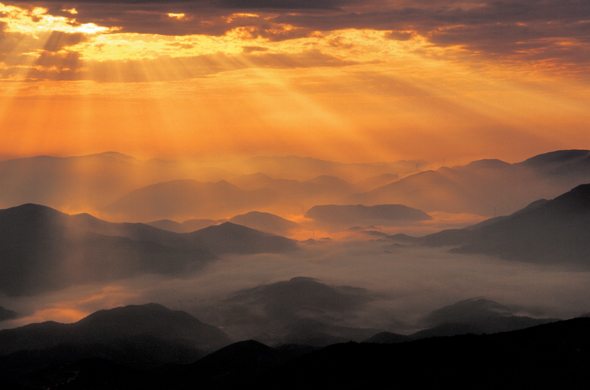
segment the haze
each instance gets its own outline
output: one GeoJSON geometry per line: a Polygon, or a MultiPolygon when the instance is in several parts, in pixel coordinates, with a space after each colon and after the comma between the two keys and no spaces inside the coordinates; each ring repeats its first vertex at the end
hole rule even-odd
{"type": "Polygon", "coordinates": [[[223,328],[233,340],[267,337],[268,343],[287,340],[286,323],[306,320],[328,326],[409,334],[425,328],[424,318],[435,309],[477,296],[497,301],[519,315],[540,318],[569,318],[589,312],[588,273],[589,230],[590,124],[590,3],[575,0],[439,1],[332,0],[156,1],[65,0],[0,2],[0,289],[1,329],[49,320],[72,323],[97,310],[151,302],[186,311],[208,324],[223,328]],[[304,303],[291,301],[282,288],[299,289],[304,303]]]}

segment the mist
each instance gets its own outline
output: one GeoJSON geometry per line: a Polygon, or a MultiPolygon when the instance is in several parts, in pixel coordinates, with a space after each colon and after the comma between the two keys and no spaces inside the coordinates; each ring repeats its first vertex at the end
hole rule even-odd
{"type": "MultiPolygon", "coordinates": [[[[500,260],[491,257],[448,253],[447,249],[395,246],[383,241],[363,241],[350,242],[332,240],[303,245],[300,251],[284,254],[226,255],[209,265],[198,274],[182,278],[158,275],[144,275],[121,280],[107,285],[93,284],[72,287],[38,296],[10,298],[0,296],[0,305],[20,313],[21,318],[0,322],[3,329],[48,320],[73,322],[97,310],[124,305],[156,302],[173,309],[186,311],[204,322],[221,327],[235,340],[259,337],[264,328],[253,326],[253,321],[240,323],[232,320],[240,303],[233,303],[231,311],[228,299],[245,290],[301,277],[313,278],[319,283],[340,288],[347,286],[364,289],[360,294],[365,298],[353,306],[322,311],[318,309],[307,314],[308,318],[318,319],[335,326],[378,329],[407,335],[425,327],[421,320],[432,311],[468,298],[483,297],[511,307],[519,314],[534,317],[571,318],[590,311],[590,293],[587,288],[590,278],[590,272],[563,266],[545,266],[500,260]]],[[[264,312],[264,306],[260,315],[270,321],[282,321],[276,313],[264,312]]]]}

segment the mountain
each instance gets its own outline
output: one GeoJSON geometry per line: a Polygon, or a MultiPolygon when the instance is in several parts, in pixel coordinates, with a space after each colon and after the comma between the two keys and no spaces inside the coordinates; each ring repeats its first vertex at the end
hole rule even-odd
{"type": "Polygon", "coordinates": [[[579,184],[590,182],[590,151],[575,150],[573,151],[558,151],[536,156],[519,163],[511,164],[498,160],[478,160],[464,166],[448,167],[420,172],[366,192],[354,194],[346,199],[346,203],[369,205],[392,203],[402,204],[429,212],[438,211],[453,213],[468,213],[486,216],[505,215],[517,211],[538,198],[552,198],[579,184]]]}
{"type": "Polygon", "coordinates": [[[230,223],[214,226],[191,233],[180,234],[158,229],[141,223],[110,223],[86,214],[68,215],[45,206],[26,204],[0,211],[0,292],[10,295],[31,295],[81,284],[114,281],[141,274],[162,274],[176,277],[198,271],[217,258],[216,255],[227,253],[280,253],[297,249],[297,243],[292,240],[230,223]]]}
{"type": "Polygon", "coordinates": [[[525,316],[516,316],[509,307],[484,298],[472,298],[435,310],[423,318],[422,323],[430,328],[409,335],[413,339],[419,339],[433,337],[451,336],[465,334],[489,334],[517,330],[557,321],[559,319],[545,318],[538,319],[525,316]]]}
{"type": "Polygon", "coordinates": [[[190,242],[216,254],[233,253],[245,254],[264,253],[283,253],[293,251],[298,249],[298,245],[294,240],[268,233],[263,232],[229,222],[226,222],[219,225],[212,226],[190,233],[183,234],[190,242]]]}
{"type": "Polygon", "coordinates": [[[161,305],[152,303],[144,305],[133,305],[98,311],[72,324],[64,324],[53,322],[36,323],[13,329],[0,330],[0,355],[5,355],[22,350],[37,350],[57,346],[62,344],[75,345],[81,345],[118,343],[126,339],[143,336],[148,336],[156,339],[174,342],[202,350],[214,350],[230,343],[229,338],[219,329],[201,322],[185,312],[179,311],[173,311],[161,305]]]}
{"type": "Polygon", "coordinates": [[[0,306],[0,321],[3,321],[17,318],[18,316],[18,314],[17,313],[13,311],[0,306]]]}
{"type": "Polygon", "coordinates": [[[317,222],[326,224],[351,226],[360,225],[368,226],[373,225],[389,225],[406,224],[410,222],[418,222],[432,219],[429,215],[420,210],[415,209],[402,205],[390,204],[371,206],[364,206],[360,205],[319,205],[313,207],[305,213],[305,217],[313,219],[317,222]]]}
{"type": "Polygon", "coordinates": [[[168,180],[184,179],[219,180],[228,176],[228,172],[218,169],[183,163],[153,159],[144,161],[115,152],[108,152],[97,154],[68,157],[59,157],[41,156],[0,161],[0,207],[13,207],[25,203],[41,204],[60,209],[75,210],[99,209],[106,206],[132,190],[151,184],[168,180]]]}
{"type": "Polygon", "coordinates": [[[269,205],[276,201],[277,195],[271,190],[264,188],[250,191],[246,191],[226,181],[221,181],[214,183],[205,183],[192,180],[176,180],[155,184],[137,189],[123,196],[103,209],[101,210],[118,220],[145,222],[162,219],[217,218],[222,218],[229,214],[253,209],[269,205]]]}
{"type": "Polygon", "coordinates": [[[254,211],[248,213],[234,216],[228,221],[232,223],[241,225],[265,232],[280,235],[288,235],[290,231],[300,229],[300,225],[296,223],[275,215],[269,213],[254,211]]]}
{"type": "Polygon", "coordinates": [[[309,180],[315,177],[325,175],[339,177],[352,182],[357,182],[366,178],[383,174],[394,173],[399,174],[400,176],[415,172],[428,165],[423,161],[406,161],[371,163],[343,163],[316,159],[308,157],[290,156],[259,156],[249,159],[243,163],[243,168],[251,173],[261,172],[272,177],[303,181],[309,180]]]}
{"type": "Polygon", "coordinates": [[[215,304],[210,310],[215,313],[217,318],[223,318],[223,327],[229,334],[241,339],[254,338],[272,345],[297,343],[322,346],[337,342],[352,340],[363,340],[381,331],[372,329],[360,329],[348,326],[344,319],[353,315],[374,299],[371,293],[365,289],[346,286],[331,286],[308,277],[298,277],[287,280],[238,291],[228,298],[215,304]]]}
{"type": "Polygon", "coordinates": [[[160,220],[147,223],[146,224],[154,227],[160,229],[166,230],[177,233],[184,233],[191,232],[205,228],[211,226],[226,222],[226,220],[198,219],[193,219],[187,220],[181,223],[166,219],[162,219],[164,220],[160,220]]]}
{"type": "Polygon", "coordinates": [[[586,267],[590,266],[588,255],[590,251],[590,183],[576,187],[570,191],[549,201],[539,201],[507,217],[494,220],[466,229],[442,231],[419,239],[421,243],[433,246],[451,245],[457,247],[453,250],[458,253],[477,253],[501,257],[506,259],[548,264],[576,264],[586,267]]]}

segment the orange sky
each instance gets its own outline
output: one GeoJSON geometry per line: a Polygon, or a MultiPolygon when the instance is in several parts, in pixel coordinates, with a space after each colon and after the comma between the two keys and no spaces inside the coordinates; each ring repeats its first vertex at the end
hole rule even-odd
{"type": "Polygon", "coordinates": [[[246,1],[237,9],[233,2],[199,1],[184,3],[117,4],[106,8],[98,0],[67,3],[39,2],[37,8],[16,1],[0,4],[0,122],[2,158],[38,155],[77,155],[113,150],[140,157],[217,157],[227,155],[298,155],[351,162],[420,159],[461,163],[480,158],[498,158],[513,162],[544,152],[559,149],[590,148],[590,102],[588,68],[590,7],[575,1],[546,2],[545,7],[526,9],[526,1],[512,0],[505,3],[506,10],[491,2],[446,0],[433,7],[429,2],[347,1],[325,1],[311,8],[307,2],[269,0],[260,2],[246,1]]]}

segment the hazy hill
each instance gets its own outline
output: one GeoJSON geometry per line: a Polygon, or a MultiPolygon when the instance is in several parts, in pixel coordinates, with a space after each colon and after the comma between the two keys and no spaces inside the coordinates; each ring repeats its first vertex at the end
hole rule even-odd
{"type": "Polygon", "coordinates": [[[479,160],[466,165],[421,172],[366,192],[353,195],[347,198],[347,203],[358,203],[366,205],[372,205],[388,203],[397,203],[421,209],[427,212],[440,211],[455,213],[470,213],[487,216],[502,215],[511,213],[540,198],[552,198],[579,184],[590,181],[590,151],[559,151],[536,156],[521,163],[511,164],[497,160],[479,160]]]}
{"type": "Polygon", "coordinates": [[[288,235],[290,231],[300,229],[300,225],[296,223],[272,214],[263,212],[252,211],[248,213],[232,217],[228,222],[241,225],[262,231],[269,233],[281,235],[288,235]]]}
{"type": "Polygon", "coordinates": [[[282,253],[297,250],[298,246],[294,240],[268,233],[263,232],[228,222],[218,225],[209,227],[190,233],[183,234],[189,241],[216,254],[231,253],[249,254],[258,253],[282,253]]]}
{"type": "Polygon", "coordinates": [[[367,304],[374,299],[370,292],[364,289],[347,286],[330,286],[311,278],[297,277],[286,281],[282,281],[236,292],[227,299],[219,302],[209,310],[218,318],[223,318],[223,328],[237,338],[256,338],[263,342],[273,344],[300,343],[322,346],[337,342],[352,340],[363,340],[380,331],[372,329],[359,329],[347,326],[342,320],[360,310],[367,304]]]}
{"type": "Polygon", "coordinates": [[[590,266],[588,254],[590,250],[590,184],[584,184],[552,200],[536,202],[528,207],[505,218],[499,218],[472,228],[457,230],[447,230],[421,238],[419,242],[433,246],[448,245],[457,246],[455,252],[466,253],[478,253],[496,256],[507,259],[550,264],[569,263],[590,266]]]}
{"type": "Polygon", "coordinates": [[[221,181],[214,183],[204,183],[193,180],[177,180],[159,183],[135,190],[123,196],[102,210],[118,220],[147,222],[162,219],[214,218],[224,217],[242,211],[246,211],[266,206],[276,201],[277,195],[271,190],[264,188],[250,191],[246,191],[226,181],[221,181]]]}
{"type": "Polygon", "coordinates": [[[420,210],[397,204],[389,204],[370,206],[364,206],[360,205],[319,205],[313,207],[305,213],[305,217],[313,219],[317,222],[326,224],[337,225],[345,225],[349,226],[360,225],[368,226],[373,225],[395,225],[399,224],[423,221],[432,219],[429,215],[420,210]]]}

